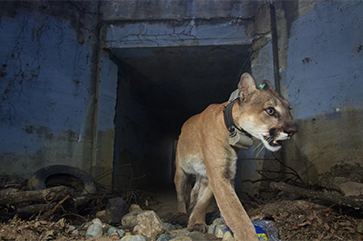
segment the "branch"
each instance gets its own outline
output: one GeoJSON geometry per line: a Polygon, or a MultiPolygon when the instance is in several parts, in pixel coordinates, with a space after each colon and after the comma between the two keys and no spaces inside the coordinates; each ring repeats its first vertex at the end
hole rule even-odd
{"type": "Polygon", "coordinates": [[[16,204],[28,202],[38,202],[47,203],[57,201],[62,199],[70,194],[70,188],[62,186],[57,186],[42,190],[24,191],[18,191],[18,189],[6,189],[0,191],[0,204],[16,204]]]}
{"type": "Polygon", "coordinates": [[[270,187],[275,190],[279,190],[288,192],[300,195],[307,198],[318,199],[330,202],[335,204],[340,205],[351,207],[357,209],[363,209],[363,200],[362,198],[354,197],[347,197],[331,193],[326,193],[318,191],[310,190],[295,186],[290,185],[282,182],[276,183],[277,182],[272,182],[271,184],[270,182],[270,187]]]}

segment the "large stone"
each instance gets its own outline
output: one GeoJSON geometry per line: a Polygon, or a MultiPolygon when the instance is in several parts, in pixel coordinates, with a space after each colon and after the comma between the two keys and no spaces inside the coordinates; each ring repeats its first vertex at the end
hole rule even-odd
{"type": "Polygon", "coordinates": [[[215,232],[219,232],[221,228],[219,228],[224,226],[224,222],[222,218],[218,218],[216,219],[215,219],[211,225],[209,225],[208,229],[208,233],[216,235],[215,234],[217,233],[215,232]]]}
{"type": "Polygon", "coordinates": [[[341,183],[339,186],[341,190],[345,196],[359,196],[363,194],[363,183],[357,182],[344,182],[346,183],[341,183]]]}
{"type": "Polygon", "coordinates": [[[121,223],[124,228],[128,228],[132,229],[138,224],[137,217],[139,214],[144,212],[146,211],[133,211],[122,217],[121,223]]]}
{"type": "Polygon", "coordinates": [[[120,241],[146,241],[146,238],[144,236],[140,235],[127,235],[123,237],[120,241]]]}
{"type": "Polygon", "coordinates": [[[98,211],[95,216],[97,217],[95,218],[99,218],[102,222],[107,223],[111,222],[110,221],[110,216],[106,216],[106,210],[100,210],[102,211],[98,211]]]}
{"type": "Polygon", "coordinates": [[[194,240],[190,237],[184,236],[180,236],[182,237],[177,237],[173,239],[169,240],[172,241],[192,241],[194,240]]]}
{"type": "Polygon", "coordinates": [[[235,241],[235,240],[231,232],[230,231],[226,231],[228,232],[225,232],[222,238],[222,241],[235,241]]]}
{"type": "Polygon", "coordinates": [[[108,200],[108,203],[106,207],[105,214],[105,218],[106,216],[108,220],[109,218],[109,223],[113,224],[117,224],[120,223],[123,216],[129,212],[129,208],[127,204],[122,198],[118,197],[114,198],[112,198],[108,200]]]}
{"type": "Polygon", "coordinates": [[[195,231],[191,232],[188,236],[191,238],[193,239],[191,240],[200,241],[210,241],[210,239],[204,234],[200,232],[195,231]]]}
{"type": "Polygon", "coordinates": [[[175,237],[171,236],[173,235],[167,234],[166,233],[161,235],[160,236],[157,240],[158,241],[169,241],[175,237]]]}
{"type": "Polygon", "coordinates": [[[142,209],[139,205],[135,204],[131,204],[130,209],[129,207],[130,212],[135,211],[142,211],[142,209]]]}
{"type": "Polygon", "coordinates": [[[144,236],[148,241],[155,240],[157,236],[168,231],[167,227],[164,224],[156,214],[154,211],[145,211],[137,215],[137,222],[139,227],[138,229],[138,233],[144,236]]]}
{"type": "Polygon", "coordinates": [[[86,238],[91,237],[102,237],[103,233],[102,226],[98,223],[94,223],[88,227],[86,235],[86,238]]]}
{"type": "Polygon", "coordinates": [[[219,238],[222,238],[225,232],[226,233],[228,231],[227,227],[223,224],[218,224],[220,225],[216,225],[214,232],[214,235],[219,238]]]}
{"type": "Polygon", "coordinates": [[[190,233],[185,227],[184,229],[172,230],[171,229],[170,234],[174,237],[188,236],[190,233]]]}

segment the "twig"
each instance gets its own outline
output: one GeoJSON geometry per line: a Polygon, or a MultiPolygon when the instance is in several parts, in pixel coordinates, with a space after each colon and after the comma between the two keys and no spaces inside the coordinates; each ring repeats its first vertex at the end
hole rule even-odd
{"type": "Polygon", "coordinates": [[[304,183],[304,182],[300,176],[297,171],[296,171],[292,168],[283,163],[283,162],[276,157],[275,153],[272,152],[273,155],[280,164],[285,167],[292,171],[296,177],[300,180],[303,185],[304,183]]]}
{"type": "Polygon", "coordinates": [[[54,206],[54,208],[47,212],[43,214],[40,218],[42,220],[49,218],[56,210],[56,209],[70,197],[70,195],[68,195],[65,197],[54,206]]]}

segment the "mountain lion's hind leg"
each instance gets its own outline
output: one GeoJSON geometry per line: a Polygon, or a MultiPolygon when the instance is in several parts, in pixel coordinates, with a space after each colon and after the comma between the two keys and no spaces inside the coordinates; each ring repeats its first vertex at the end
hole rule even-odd
{"type": "Polygon", "coordinates": [[[176,190],[177,194],[177,198],[178,206],[177,211],[179,212],[186,213],[187,209],[186,189],[186,185],[188,180],[188,176],[187,175],[178,164],[178,162],[176,162],[176,168],[174,180],[176,190]]]}
{"type": "Polygon", "coordinates": [[[198,199],[199,199],[200,193],[201,181],[203,177],[199,175],[196,175],[195,182],[190,194],[190,202],[188,208],[189,212],[192,212],[196,204],[198,199]]]}
{"type": "Polygon", "coordinates": [[[190,216],[188,224],[188,227],[187,227],[189,231],[198,231],[204,233],[207,231],[207,227],[205,222],[205,218],[208,207],[213,197],[213,193],[211,188],[208,183],[208,179],[204,177],[202,177],[200,183],[199,193],[198,197],[197,202],[190,216]]]}

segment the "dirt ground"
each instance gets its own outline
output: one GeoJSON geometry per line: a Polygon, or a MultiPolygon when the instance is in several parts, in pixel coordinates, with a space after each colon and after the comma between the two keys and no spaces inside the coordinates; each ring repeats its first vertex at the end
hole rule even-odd
{"type": "MultiPolygon", "coordinates": [[[[42,220],[40,214],[25,215],[21,216],[16,215],[16,205],[0,205],[0,240],[86,240],[84,236],[74,236],[69,226],[81,227],[86,222],[92,220],[97,212],[104,209],[109,198],[120,195],[129,203],[137,203],[145,210],[154,210],[163,221],[187,227],[187,216],[176,213],[176,195],[173,188],[149,191],[131,190],[122,194],[113,192],[109,190],[103,190],[80,206],[76,205],[69,200],[65,201],[52,215],[42,220]]],[[[317,198],[305,198],[298,195],[279,191],[275,191],[274,198],[266,199],[240,195],[241,201],[251,218],[272,221],[277,229],[281,240],[363,240],[363,216],[361,208],[353,208],[321,200],[317,198]]],[[[332,183],[336,186],[336,180],[351,181],[350,176],[356,181],[362,182],[361,175],[362,168],[341,166],[333,168],[331,172],[321,177],[325,182],[325,186],[332,183]]],[[[209,225],[214,219],[219,217],[218,207],[215,202],[210,207],[206,220],[209,225]]]]}

